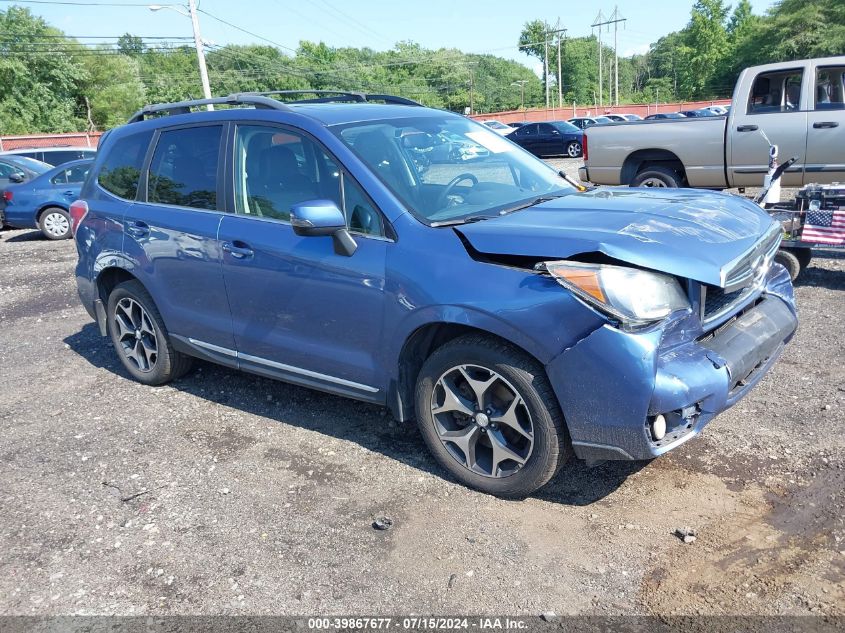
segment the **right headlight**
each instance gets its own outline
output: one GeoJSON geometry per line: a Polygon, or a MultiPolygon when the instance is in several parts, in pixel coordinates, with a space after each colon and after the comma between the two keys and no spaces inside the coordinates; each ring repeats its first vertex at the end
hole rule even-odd
{"type": "Polygon", "coordinates": [[[602,264],[591,264],[563,260],[540,262],[535,269],[547,273],[563,286],[596,309],[619,321],[626,327],[639,327],[662,320],[674,311],[690,309],[690,303],[677,279],[673,276],[627,267],[602,264]]]}

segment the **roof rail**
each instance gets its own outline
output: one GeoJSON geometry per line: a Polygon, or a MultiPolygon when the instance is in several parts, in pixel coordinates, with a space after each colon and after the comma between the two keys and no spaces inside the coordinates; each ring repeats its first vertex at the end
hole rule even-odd
{"type": "Polygon", "coordinates": [[[170,115],[185,114],[190,112],[191,108],[213,104],[222,105],[237,105],[241,104],[250,105],[261,108],[289,111],[290,109],[287,105],[277,100],[266,97],[256,93],[238,93],[223,97],[218,97],[207,99],[200,99],[171,103],[162,103],[145,106],[130,117],[127,123],[139,122],[152,115],[163,113],[170,115]]]}
{"type": "Polygon", "coordinates": [[[381,101],[385,103],[415,106],[422,106],[418,102],[402,97],[384,94],[368,94],[361,92],[333,90],[303,90],[284,90],[242,93],[256,95],[267,96],[305,94],[324,95],[313,99],[304,99],[288,102],[298,104],[342,102],[346,101],[363,102],[381,101]]]}

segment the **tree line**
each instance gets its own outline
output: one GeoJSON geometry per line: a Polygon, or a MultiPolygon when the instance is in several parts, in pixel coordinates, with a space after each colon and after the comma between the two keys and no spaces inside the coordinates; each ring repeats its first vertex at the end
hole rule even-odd
{"type": "MultiPolygon", "coordinates": [[[[110,44],[87,46],[19,6],[0,11],[0,134],[44,133],[107,129],[123,122],[143,104],[202,97],[193,42],[149,41],[128,33],[110,44]]],[[[290,89],[360,90],[408,96],[426,105],[460,111],[491,112],[544,105],[544,80],[520,63],[490,54],[469,54],[454,48],[429,49],[405,40],[387,51],[342,47],[304,41],[289,53],[269,45],[232,45],[208,47],[207,62],[213,94],[290,89]]],[[[658,39],[646,54],[619,59],[619,98],[624,103],[683,100],[729,96],[739,70],[757,63],[845,53],[845,3],[840,0],[780,0],[763,16],[753,14],[749,0],[741,0],[732,8],[722,0],[696,0],[687,27],[658,39]]],[[[596,98],[598,75],[598,40],[593,35],[561,41],[560,78],[556,45],[549,45],[549,91],[556,97],[560,83],[566,103],[592,104],[596,98]]],[[[550,25],[540,19],[525,23],[518,45],[527,53],[543,61],[550,25]]],[[[603,47],[605,87],[611,83],[612,47],[603,47]]]]}
{"type": "MultiPolygon", "coordinates": [[[[661,38],[650,46],[646,54],[618,58],[619,103],[671,102],[730,97],[739,72],[746,67],[764,63],[845,54],[845,2],[841,0],[780,0],[764,15],[754,15],[749,0],[741,0],[733,7],[722,0],[695,0],[687,27],[661,38]]],[[[566,38],[561,45],[561,72],[559,77],[557,45],[549,45],[549,82],[553,97],[561,84],[565,103],[592,104],[598,101],[599,57],[597,36],[566,38]]],[[[525,24],[520,36],[520,46],[529,54],[543,62],[547,35],[559,27],[542,20],[534,20],[525,24]]],[[[614,49],[606,45],[602,45],[602,94],[607,105],[613,78],[614,49]]]]}

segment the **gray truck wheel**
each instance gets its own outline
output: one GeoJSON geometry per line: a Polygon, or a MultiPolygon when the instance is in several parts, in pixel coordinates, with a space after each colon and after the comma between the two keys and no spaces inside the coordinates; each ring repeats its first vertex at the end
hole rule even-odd
{"type": "Polygon", "coordinates": [[[644,168],[637,174],[631,183],[631,187],[678,188],[683,186],[683,182],[679,174],[670,168],[657,165],[652,165],[644,168]]]}

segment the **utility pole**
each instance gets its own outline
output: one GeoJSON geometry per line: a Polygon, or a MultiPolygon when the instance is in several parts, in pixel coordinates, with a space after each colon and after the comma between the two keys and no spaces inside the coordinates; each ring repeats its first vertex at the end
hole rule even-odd
{"type": "Polygon", "coordinates": [[[521,109],[523,112],[523,120],[525,120],[524,92],[524,87],[528,80],[519,80],[512,83],[511,86],[519,86],[521,95],[521,109]]]}
{"type": "Polygon", "coordinates": [[[470,77],[469,95],[470,105],[469,104],[470,110],[470,115],[474,114],[473,113],[474,101],[474,75],[472,67],[470,65],[469,69],[470,77]]]}
{"type": "Polygon", "coordinates": [[[605,25],[603,12],[600,10],[592,26],[594,28],[598,27],[598,68],[599,72],[598,81],[598,108],[603,104],[603,72],[602,49],[602,26],[605,25]]]}
{"type": "Polygon", "coordinates": [[[549,99],[549,92],[548,77],[549,73],[548,60],[548,32],[546,32],[544,40],[544,75],[545,97],[545,106],[547,110],[550,106],[549,99]]]}
{"type": "MultiPolygon", "coordinates": [[[[562,75],[562,65],[561,46],[561,42],[563,37],[563,33],[558,32],[558,49],[557,53],[558,69],[558,98],[559,108],[563,109],[563,100],[562,102],[563,95],[562,84],[563,86],[562,75]]],[[[561,30],[565,33],[566,29],[561,30]]]]}
{"type": "MultiPolygon", "coordinates": [[[[152,11],[158,11],[164,9],[169,9],[191,19],[195,45],[204,97],[208,100],[212,98],[205,57],[204,53],[203,42],[201,36],[196,4],[195,0],[188,0],[188,6],[171,4],[163,5],[152,4],[147,7],[152,11]]],[[[207,104],[206,108],[210,111],[214,109],[212,104],[207,104]]]]}
{"type": "MultiPolygon", "coordinates": [[[[614,25],[614,47],[615,65],[614,69],[615,79],[615,102],[617,106],[619,102],[618,87],[618,58],[617,33],[618,23],[627,21],[627,19],[620,17],[617,6],[610,18],[606,19],[601,11],[599,13],[591,27],[598,27],[599,65],[599,106],[603,105],[602,102],[602,47],[601,30],[602,26],[614,25]]],[[[613,105],[613,90],[611,85],[609,103],[613,105]]]]}

